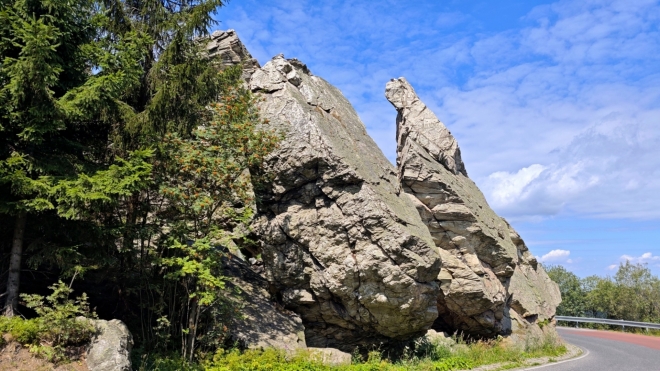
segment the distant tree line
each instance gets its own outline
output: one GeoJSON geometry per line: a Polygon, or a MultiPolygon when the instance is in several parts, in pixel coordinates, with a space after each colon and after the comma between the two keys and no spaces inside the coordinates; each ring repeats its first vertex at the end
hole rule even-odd
{"type": "Polygon", "coordinates": [[[243,85],[240,66],[222,69],[222,63],[205,55],[203,39],[215,23],[213,15],[223,0],[0,0],[0,304],[5,316],[36,315],[26,305],[24,293],[48,294],[48,287],[64,278],[80,295],[84,290],[101,317],[124,319],[144,352],[175,349],[187,360],[197,351],[222,341],[226,326],[221,260],[225,249],[243,241],[256,201],[251,190],[262,182],[259,169],[265,156],[273,150],[280,139],[257,114],[256,99],[243,85]]]}
{"type": "Polygon", "coordinates": [[[546,267],[549,277],[558,284],[562,295],[562,302],[557,309],[557,315],[566,316],[578,316],[660,323],[660,279],[644,264],[634,264],[627,261],[618,267],[616,273],[612,276],[601,277],[594,275],[584,278],[580,278],[560,265],[546,267]]]}

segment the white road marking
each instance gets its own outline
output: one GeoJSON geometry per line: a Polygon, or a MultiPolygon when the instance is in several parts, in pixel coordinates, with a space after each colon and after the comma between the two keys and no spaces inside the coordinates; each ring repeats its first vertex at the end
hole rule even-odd
{"type": "Polygon", "coordinates": [[[579,347],[583,352],[583,354],[578,357],[565,360],[557,362],[550,363],[543,365],[527,368],[519,369],[522,370],[534,370],[542,368],[556,365],[573,361],[579,360],[589,355],[589,351],[586,349],[579,347]]]}

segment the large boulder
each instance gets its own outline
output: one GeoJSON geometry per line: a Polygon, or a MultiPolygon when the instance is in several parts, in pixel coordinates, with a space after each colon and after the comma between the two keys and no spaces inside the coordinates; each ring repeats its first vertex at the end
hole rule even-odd
{"type": "Polygon", "coordinates": [[[439,253],[426,226],[422,223],[411,198],[401,192],[395,170],[366,132],[365,127],[350,104],[337,88],[311,73],[302,62],[278,55],[251,75],[249,87],[264,98],[259,105],[262,116],[285,135],[278,149],[268,158],[266,170],[274,179],[260,194],[259,215],[252,227],[261,242],[260,250],[265,268],[265,275],[275,296],[289,309],[299,314],[303,320],[307,345],[315,347],[333,347],[350,352],[355,346],[371,346],[406,340],[425,333],[438,316],[436,301],[439,293],[437,280],[441,263],[439,253]]]}
{"type": "Polygon", "coordinates": [[[131,365],[130,354],[133,344],[133,340],[132,335],[125,324],[121,320],[114,319],[109,321],[103,320],[92,320],[96,329],[96,333],[91,342],[87,352],[86,362],[87,368],[91,371],[132,371],[131,365]]]}
{"type": "Polygon", "coordinates": [[[498,334],[508,334],[517,329],[524,330],[537,323],[544,324],[553,320],[556,307],[561,301],[557,285],[553,283],[529,251],[520,237],[503,218],[499,217],[488,205],[485,198],[474,182],[468,178],[457,142],[446,127],[422,101],[404,78],[390,80],[386,87],[386,97],[397,110],[397,167],[403,190],[411,198],[442,256],[443,270],[439,276],[441,291],[437,301],[439,317],[433,327],[439,330],[452,331],[459,330],[465,333],[480,336],[492,336],[498,334]]]}
{"type": "Polygon", "coordinates": [[[229,328],[231,342],[248,349],[261,349],[272,348],[281,349],[291,354],[295,354],[298,350],[306,348],[304,329],[302,321],[298,315],[279,306],[271,296],[268,290],[269,284],[263,277],[253,271],[249,265],[238,257],[229,254],[230,258],[224,261],[224,274],[226,278],[226,290],[230,293],[229,298],[237,310],[238,315],[233,315],[229,328]]]}

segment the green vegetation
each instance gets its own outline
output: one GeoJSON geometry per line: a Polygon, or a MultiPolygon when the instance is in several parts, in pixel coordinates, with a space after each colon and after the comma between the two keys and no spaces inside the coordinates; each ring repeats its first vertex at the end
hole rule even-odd
{"type": "MultiPolygon", "coordinates": [[[[645,265],[627,263],[621,264],[613,277],[606,277],[590,276],[582,279],[560,266],[547,267],[547,271],[551,279],[558,283],[562,296],[562,302],[557,311],[557,315],[593,317],[657,323],[660,323],[660,279],[652,274],[645,265]]],[[[606,325],[588,325],[592,327],[606,328],[606,325]]],[[[643,329],[635,330],[631,331],[643,331],[643,329]]]]}
{"type": "Polygon", "coordinates": [[[549,336],[521,347],[510,346],[499,340],[483,341],[467,344],[459,339],[456,344],[419,342],[396,361],[385,359],[380,351],[372,351],[365,357],[354,355],[352,364],[348,365],[331,366],[320,362],[318,358],[306,351],[301,351],[292,356],[288,355],[282,351],[273,349],[263,350],[218,350],[215,355],[196,364],[188,364],[179,358],[161,358],[157,360],[142,363],[140,371],[172,371],[177,370],[190,371],[285,371],[327,370],[346,371],[445,371],[475,368],[484,365],[499,364],[498,369],[507,369],[524,365],[528,359],[543,357],[557,357],[565,354],[566,348],[557,338],[549,336]]]}
{"type": "Polygon", "coordinates": [[[77,299],[70,299],[69,296],[72,292],[71,288],[60,281],[49,288],[54,292],[46,297],[38,295],[23,295],[28,307],[33,309],[38,313],[38,317],[31,319],[25,319],[17,316],[9,317],[0,317],[0,334],[9,333],[12,339],[24,345],[29,346],[31,351],[52,362],[61,362],[67,359],[65,350],[69,346],[82,345],[90,340],[95,331],[93,324],[83,318],[93,317],[87,302],[87,297],[83,295],[77,299]]]}
{"type": "MultiPolygon", "coordinates": [[[[280,138],[257,113],[255,97],[243,85],[240,66],[223,68],[221,62],[207,56],[200,38],[206,37],[222,0],[70,0],[0,0],[0,254],[0,281],[4,315],[10,318],[20,314],[34,319],[12,319],[11,327],[27,343],[35,342],[33,334],[55,347],[69,343],[88,332],[47,333],[37,324],[53,320],[57,328],[78,328],[64,308],[38,296],[21,296],[22,292],[46,294],[48,287],[60,279],[75,280],[71,288],[91,294],[75,306],[88,300],[102,316],[124,320],[134,335],[138,354],[176,353],[188,361],[223,344],[232,308],[225,295],[220,257],[244,241],[256,201],[251,190],[264,182],[260,168],[265,157],[275,148],[280,138]]],[[[54,289],[63,295],[65,286],[57,284],[54,289]]]]}
{"type": "MultiPolygon", "coordinates": [[[[238,352],[237,350],[229,351],[220,350],[212,359],[205,362],[200,366],[200,370],[209,371],[226,371],[233,370],[250,371],[275,370],[279,371],[326,370],[351,371],[373,371],[377,370],[396,371],[456,370],[469,369],[483,365],[501,363],[501,368],[508,368],[522,365],[526,359],[548,356],[556,357],[565,353],[566,349],[556,338],[549,337],[523,347],[508,346],[499,340],[477,342],[469,344],[458,341],[458,345],[451,346],[444,344],[417,344],[414,351],[405,354],[403,358],[393,362],[382,358],[381,353],[376,351],[371,351],[366,359],[357,358],[351,365],[333,366],[325,365],[321,363],[308,353],[302,352],[292,357],[287,357],[284,353],[275,350],[238,352]]],[[[154,370],[167,370],[163,369],[154,368],[154,370]]]]}

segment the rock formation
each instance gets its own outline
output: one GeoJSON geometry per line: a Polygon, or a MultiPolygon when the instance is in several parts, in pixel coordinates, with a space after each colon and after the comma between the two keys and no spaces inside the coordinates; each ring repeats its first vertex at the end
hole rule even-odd
{"type": "Polygon", "coordinates": [[[121,320],[114,319],[109,321],[103,320],[88,320],[93,322],[97,332],[92,340],[88,350],[86,360],[87,368],[91,371],[132,371],[130,354],[133,344],[133,340],[132,335],[125,324],[121,320]]]}
{"type": "Polygon", "coordinates": [[[292,312],[278,308],[271,298],[268,289],[268,282],[258,274],[251,270],[247,263],[235,256],[224,261],[224,274],[227,278],[226,289],[230,294],[230,299],[236,304],[236,308],[240,308],[240,316],[234,316],[230,325],[230,343],[238,343],[240,347],[251,349],[276,348],[282,349],[294,355],[297,350],[306,348],[304,327],[299,316],[292,312]]]}
{"type": "MultiPolygon", "coordinates": [[[[397,120],[397,170],[387,160],[371,138],[351,105],[336,88],[311,73],[304,63],[278,55],[261,68],[232,31],[214,33],[208,51],[221,56],[225,64],[243,63],[247,87],[264,99],[259,103],[262,116],[284,135],[284,140],[267,161],[265,170],[273,179],[266,189],[259,191],[259,208],[252,229],[259,242],[258,251],[245,252],[248,258],[261,257],[259,268],[268,283],[269,301],[276,301],[302,318],[307,346],[337,348],[350,352],[357,346],[371,347],[404,341],[426,333],[429,328],[450,333],[460,331],[477,336],[538,332],[541,325],[553,320],[555,307],[560,302],[558,290],[532,256],[517,233],[490,209],[483,195],[467,175],[457,142],[448,130],[422,102],[403,78],[388,83],[386,95],[399,112],[397,120]]],[[[260,343],[263,334],[248,326],[242,336],[260,343]]],[[[267,293],[262,286],[253,292],[262,297],[267,293]]],[[[255,303],[257,308],[274,307],[270,303],[255,303]]],[[[297,331],[295,325],[283,328],[292,334],[297,331]]]]}
{"type": "Polygon", "coordinates": [[[438,276],[441,262],[428,230],[422,223],[410,198],[398,192],[399,184],[394,169],[368,134],[353,108],[338,90],[319,77],[313,76],[304,64],[295,59],[287,60],[279,55],[255,72],[249,82],[250,88],[265,99],[260,105],[261,114],[277,129],[285,133],[285,138],[267,164],[267,171],[275,176],[269,190],[261,195],[262,203],[254,229],[260,239],[266,277],[285,306],[299,314],[303,319],[307,344],[316,347],[330,346],[349,351],[360,345],[368,346],[393,340],[404,340],[424,333],[437,317],[438,276]]]}
{"type": "Polygon", "coordinates": [[[523,241],[506,221],[495,214],[474,182],[469,179],[456,140],[445,126],[418,97],[408,82],[403,77],[389,82],[386,87],[386,97],[397,110],[397,167],[403,190],[414,202],[436,245],[440,248],[443,264],[440,276],[441,292],[438,298],[439,317],[433,328],[448,331],[460,330],[471,335],[490,336],[498,334],[508,334],[517,329],[526,329],[538,322],[552,320],[560,298],[559,290],[528,250],[523,241]]]}
{"type": "Polygon", "coordinates": [[[237,36],[235,30],[231,29],[226,31],[216,31],[212,33],[210,38],[207,42],[206,47],[206,51],[210,57],[219,57],[221,63],[226,66],[236,65],[242,63],[244,72],[242,76],[246,79],[250,77],[260,66],[257,60],[251,56],[249,52],[237,36]]]}

